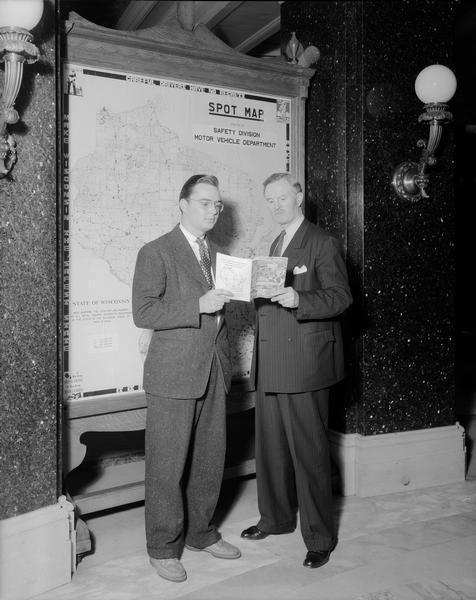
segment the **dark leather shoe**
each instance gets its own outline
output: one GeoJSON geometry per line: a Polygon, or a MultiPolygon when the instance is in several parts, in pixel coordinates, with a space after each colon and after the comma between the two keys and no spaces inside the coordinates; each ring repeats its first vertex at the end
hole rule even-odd
{"type": "Polygon", "coordinates": [[[331,553],[331,549],[326,551],[308,551],[304,560],[303,565],[310,568],[317,568],[322,566],[328,562],[331,553]]]}
{"type": "Polygon", "coordinates": [[[257,526],[252,526],[242,531],[241,536],[242,538],[252,540],[260,540],[266,538],[269,534],[260,530],[257,526]]]}

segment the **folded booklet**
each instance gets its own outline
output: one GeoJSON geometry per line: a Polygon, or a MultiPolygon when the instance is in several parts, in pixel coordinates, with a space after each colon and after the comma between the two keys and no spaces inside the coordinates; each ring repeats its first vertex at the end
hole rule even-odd
{"type": "Polygon", "coordinates": [[[232,300],[250,301],[256,297],[270,298],[283,289],[286,277],[288,257],[275,257],[263,256],[250,259],[231,256],[217,252],[216,264],[215,283],[216,288],[225,289],[233,293],[232,300]]]}

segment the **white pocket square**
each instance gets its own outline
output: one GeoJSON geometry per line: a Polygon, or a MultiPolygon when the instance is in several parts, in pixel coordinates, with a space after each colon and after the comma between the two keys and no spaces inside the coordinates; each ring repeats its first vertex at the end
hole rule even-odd
{"type": "Polygon", "coordinates": [[[306,265],[302,265],[304,266],[298,267],[299,266],[294,267],[293,272],[294,275],[302,274],[307,272],[307,268],[306,265]]]}

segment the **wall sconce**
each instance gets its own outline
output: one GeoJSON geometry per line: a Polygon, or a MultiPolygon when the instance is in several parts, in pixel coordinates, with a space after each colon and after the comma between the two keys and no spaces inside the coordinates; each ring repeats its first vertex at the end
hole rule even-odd
{"type": "Polygon", "coordinates": [[[32,43],[33,37],[29,30],[34,28],[40,20],[43,12],[43,0],[0,0],[0,59],[5,63],[4,85],[2,95],[0,99],[0,179],[8,174],[15,163],[17,158],[16,143],[12,135],[8,133],[7,126],[18,122],[19,116],[14,106],[21,84],[23,75],[23,65],[25,61],[30,64],[36,62],[39,56],[39,49],[32,43]]]}
{"type": "Polygon", "coordinates": [[[422,139],[417,142],[417,146],[423,148],[419,163],[408,161],[403,162],[395,169],[392,180],[393,187],[399,198],[405,200],[413,202],[429,197],[425,189],[429,181],[429,177],[426,171],[427,166],[433,166],[437,161],[435,154],[441,138],[442,126],[452,121],[452,114],[447,109],[449,105],[445,104],[453,97],[456,89],[456,77],[450,69],[442,65],[434,64],[423,69],[416,78],[415,85],[415,91],[418,97],[424,104],[425,112],[419,116],[418,121],[430,123],[428,142],[422,139]]]}

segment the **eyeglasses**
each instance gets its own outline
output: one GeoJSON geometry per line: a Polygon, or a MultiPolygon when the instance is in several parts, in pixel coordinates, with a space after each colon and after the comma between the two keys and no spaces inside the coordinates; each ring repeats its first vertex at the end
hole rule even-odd
{"type": "Polygon", "coordinates": [[[224,204],[221,202],[214,202],[210,200],[199,200],[198,202],[205,211],[209,211],[211,209],[215,212],[221,213],[224,208],[224,204]]]}

